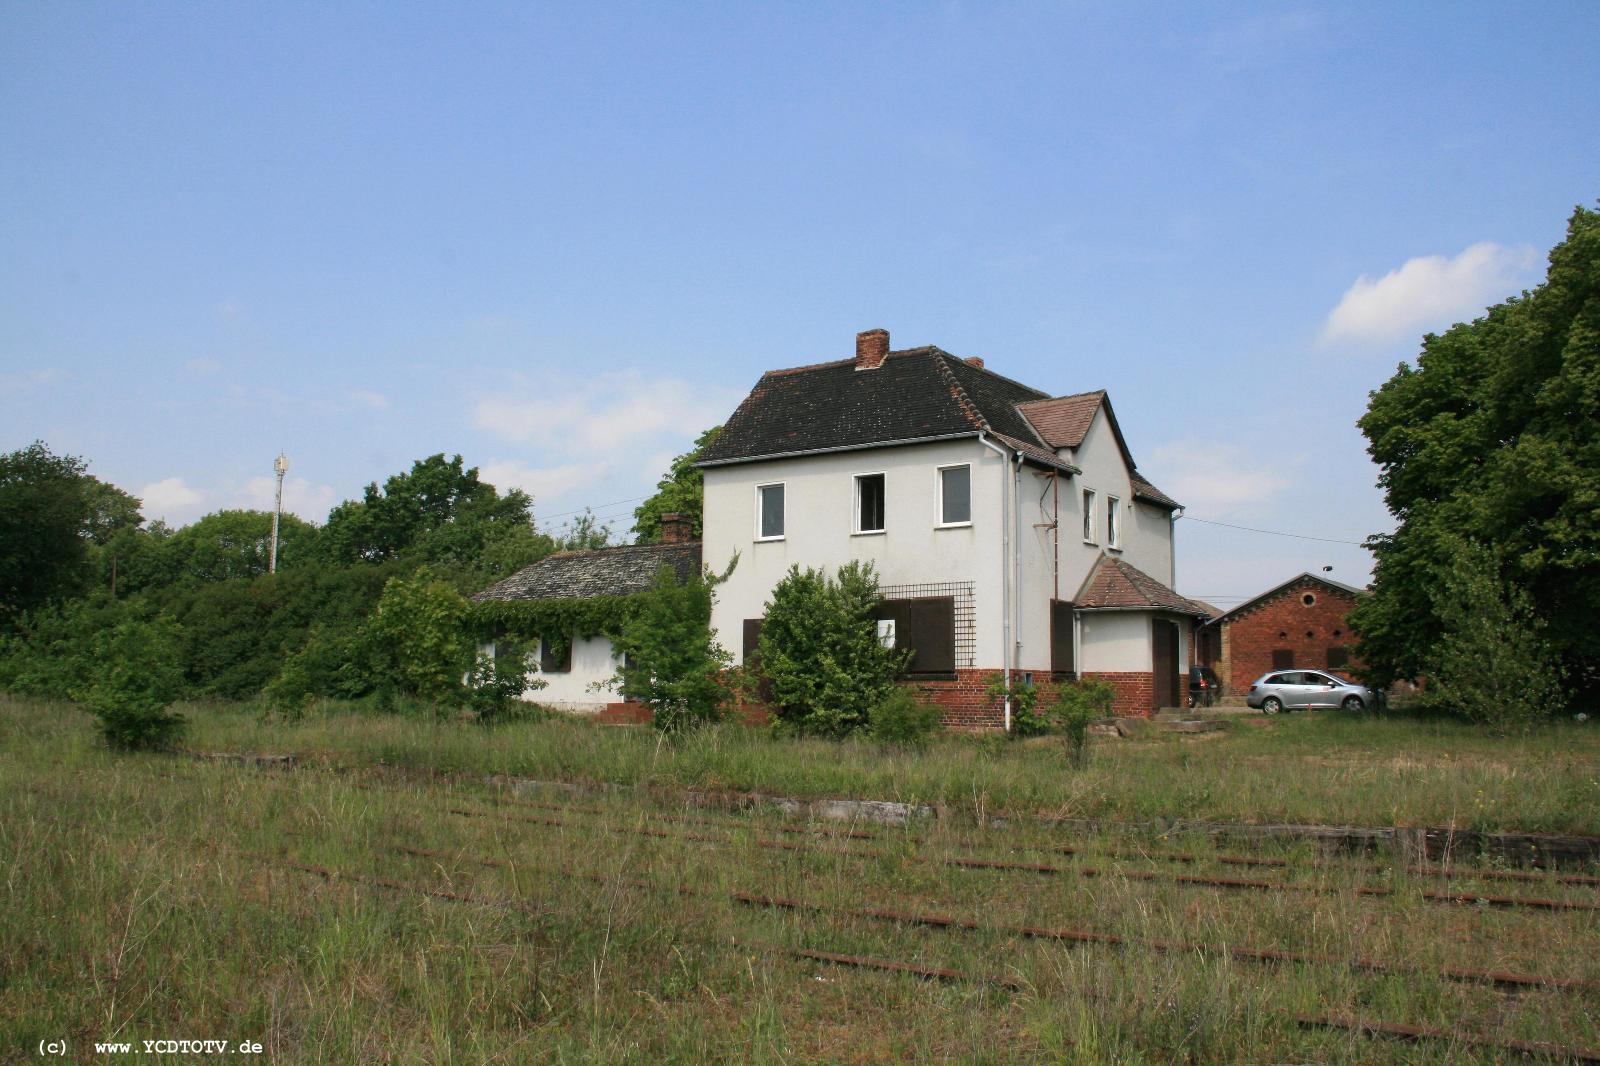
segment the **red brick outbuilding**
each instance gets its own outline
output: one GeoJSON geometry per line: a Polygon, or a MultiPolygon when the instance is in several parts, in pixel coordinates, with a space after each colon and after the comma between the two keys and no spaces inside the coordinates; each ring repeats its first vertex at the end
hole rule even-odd
{"type": "Polygon", "coordinates": [[[1197,660],[1212,667],[1220,677],[1223,695],[1245,694],[1254,680],[1270,670],[1299,667],[1351,672],[1360,670],[1362,665],[1352,654],[1355,639],[1346,620],[1347,613],[1367,592],[1311,573],[1303,573],[1205,623],[1199,633],[1197,660]]]}

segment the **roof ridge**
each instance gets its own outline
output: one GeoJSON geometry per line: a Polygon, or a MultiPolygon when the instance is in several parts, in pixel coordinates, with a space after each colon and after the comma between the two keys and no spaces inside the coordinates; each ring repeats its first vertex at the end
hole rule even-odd
{"type": "Polygon", "coordinates": [[[970,425],[983,431],[992,431],[992,428],[968,395],[944,360],[935,358],[936,372],[944,379],[957,406],[970,425]]]}

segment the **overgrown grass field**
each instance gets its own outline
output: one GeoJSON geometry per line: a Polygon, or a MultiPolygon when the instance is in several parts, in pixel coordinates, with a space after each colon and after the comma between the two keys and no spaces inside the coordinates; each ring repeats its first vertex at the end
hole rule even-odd
{"type": "Polygon", "coordinates": [[[650,732],[557,720],[494,728],[332,709],[288,725],[241,707],[190,707],[192,750],[296,752],[298,769],[263,770],[170,755],[114,755],[100,747],[89,719],[70,705],[0,702],[0,851],[7,884],[0,900],[0,1057],[34,1059],[40,1040],[64,1039],[76,1061],[117,1061],[92,1049],[97,1040],[258,1039],[274,1062],[1041,1061],[1499,1062],[1506,1053],[1471,1045],[1469,1036],[1600,1046],[1600,911],[1433,903],[1422,893],[1439,888],[1592,904],[1600,887],[1537,873],[1529,883],[1487,879],[1469,865],[1444,878],[1407,871],[1398,857],[1327,860],[1306,847],[1252,851],[1262,868],[1227,865],[1207,841],[1112,833],[1073,836],[1031,817],[981,829],[978,815],[1003,811],[1126,817],[1168,816],[1596,831],[1600,751],[1592,732],[1574,726],[1506,742],[1444,724],[1310,716],[1235,727],[1213,740],[1172,737],[1098,743],[1088,770],[1069,770],[1056,748],[956,738],[907,754],[860,744],[780,741],[736,727],[662,745],[650,732]],[[680,788],[690,785],[929,802],[948,814],[902,828],[821,825],[756,811],[733,815],[688,804],[680,788]],[[1321,1014],[1408,1023],[1457,1034],[1414,1044],[1306,1024],[1321,1014]],[[645,789],[503,793],[484,782],[496,772],[553,780],[645,784],[645,789]],[[1513,991],[1444,975],[1446,968],[1521,972],[1546,981],[1513,991]],[[830,953],[951,971],[941,978],[827,961],[830,953]],[[1303,952],[1316,960],[1267,964],[1238,957],[1239,948],[1303,952]],[[1266,879],[1287,889],[1225,888],[1179,878],[1266,879]],[[909,912],[968,923],[944,929],[904,919],[909,912]],[[987,862],[1054,866],[1055,873],[976,865],[987,862]],[[1075,940],[1023,935],[1023,927],[1070,932],[1075,940]]]}

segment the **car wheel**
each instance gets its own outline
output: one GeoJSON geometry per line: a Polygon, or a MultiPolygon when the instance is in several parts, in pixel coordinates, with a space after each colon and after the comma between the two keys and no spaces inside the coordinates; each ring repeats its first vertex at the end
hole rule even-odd
{"type": "Polygon", "coordinates": [[[1342,704],[1343,709],[1349,712],[1360,712],[1364,710],[1365,704],[1361,697],[1353,695],[1346,698],[1342,704]]]}
{"type": "Polygon", "coordinates": [[[1268,697],[1263,700],[1261,708],[1264,714],[1270,715],[1274,715],[1280,712],[1283,706],[1280,700],[1275,697],[1268,697]]]}

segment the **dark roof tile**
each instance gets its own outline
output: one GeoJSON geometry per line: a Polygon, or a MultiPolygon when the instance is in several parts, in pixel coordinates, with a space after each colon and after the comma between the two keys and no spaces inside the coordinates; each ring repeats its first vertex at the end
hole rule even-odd
{"type": "Polygon", "coordinates": [[[534,600],[580,598],[610,595],[625,595],[642,591],[649,586],[662,565],[670,566],[682,581],[699,570],[701,563],[701,545],[698,541],[672,544],[638,545],[554,553],[538,561],[471,597],[474,601],[495,600],[534,600]]]}

